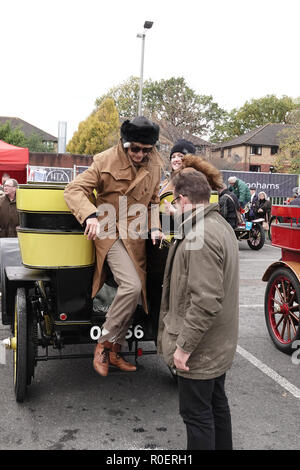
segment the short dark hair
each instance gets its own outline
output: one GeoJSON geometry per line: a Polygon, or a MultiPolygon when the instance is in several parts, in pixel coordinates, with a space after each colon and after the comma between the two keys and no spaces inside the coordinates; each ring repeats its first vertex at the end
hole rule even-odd
{"type": "Polygon", "coordinates": [[[208,202],[210,198],[211,190],[210,186],[205,175],[198,171],[194,169],[190,168],[185,168],[176,175],[174,179],[174,193],[177,198],[179,194],[187,196],[192,204],[195,204],[204,202],[208,202]]]}

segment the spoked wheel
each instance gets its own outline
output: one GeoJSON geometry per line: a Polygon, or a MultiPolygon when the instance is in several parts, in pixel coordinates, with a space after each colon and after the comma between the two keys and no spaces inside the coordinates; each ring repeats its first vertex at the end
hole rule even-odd
{"type": "Polygon", "coordinates": [[[300,329],[299,324],[300,310],[299,306],[300,298],[300,286],[299,281],[295,275],[287,268],[282,268],[275,271],[270,278],[267,285],[265,296],[265,317],[268,330],[272,340],[277,348],[284,353],[290,354],[295,351],[292,347],[294,341],[300,338],[300,329]]]}
{"type": "Polygon", "coordinates": [[[25,288],[18,288],[16,293],[15,300],[14,330],[14,335],[15,343],[13,359],[14,378],[14,388],[16,401],[23,402],[26,394],[27,384],[27,320],[26,297],[25,288]]]}
{"type": "Polygon", "coordinates": [[[254,250],[258,250],[262,248],[265,242],[265,234],[263,228],[261,224],[257,223],[254,227],[251,228],[250,233],[250,237],[247,241],[248,244],[250,248],[254,250]]]}

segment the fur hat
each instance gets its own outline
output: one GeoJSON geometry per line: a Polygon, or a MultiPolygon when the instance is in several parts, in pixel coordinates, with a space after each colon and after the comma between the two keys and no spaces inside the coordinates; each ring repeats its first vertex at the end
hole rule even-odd
{"type": "Polygon", "coordinates": [[[212,190],[217,190],[221,188],[223,184],[223,180],[221,172],[215,167],[210,163],[203,159],[202,157],[188,154],[190,155],[185,155],[182,159],[183,168],[189,168],[187,167],[193,168],[198,171],[205,175],[212,190]]]}
{"type": "Polygon", "coordinates": [[[184,139],[181,139],[177,141],[172,148],[170,154],[170,160],[173,153],[182,153],[183,155],[190,154],[195,154],[196,152],[196,148],[193,143],[184,139]]]}
{"type": "Polygon", "coordinates": [[[159,127],[156,123],[152,122],[143,116],[138,116],[131,120],[124,121],[120,129],[121,133],[121,137],[124,144],[128,142],[136,142],[144,144],[155,145],[158,139],[159,135],[159,127]]]}

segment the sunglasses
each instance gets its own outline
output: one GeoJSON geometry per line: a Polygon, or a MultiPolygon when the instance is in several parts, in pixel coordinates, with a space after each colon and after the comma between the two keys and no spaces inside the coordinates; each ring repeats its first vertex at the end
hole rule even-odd
{"type": "MultiPolygon", "coordinates": [[[[176,197],[171,203],[172,206],[175,206],[176,205],[176,201],[180,199],[180,195],[176,197]]],[[[186,197],[187,196],[183,194],[182,196],[186,197]]]]}
{"type": "Polygon", "coordinates": [[[142,153],[146,155],[148,154],[152,151],[153,147],[142,147],[135,145],[133,146],[131,146],[130,149],[133,153],[139,153],[140,151],[144,152],[142,153]]]}

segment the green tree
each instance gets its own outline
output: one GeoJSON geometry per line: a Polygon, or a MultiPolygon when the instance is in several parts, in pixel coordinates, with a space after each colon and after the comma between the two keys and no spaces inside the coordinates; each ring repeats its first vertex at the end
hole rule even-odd
{"type": "Polygon", "coordinates": [[[86,120],[81,122],[77,130],[68,144],[66,150],[72,153],[85,154],[95,154],[105,150],[106,149],[117,143],[119,136],[119,117],[113,98],[106,98],[101,103],[98,109],[91,114],[86,120]]]}
{"type": "Polygon", "coordinates": [[[1,125],[0,128],[0,140],[4,141],[9,144],[21,147],[27,147],[27,141],[25,136],[23,132],[19,129],[18,128],[13,130],[9,121],[5,122],[7,123],[1,125]]]}
{"type": "Polygon", "coordinates": [[[212,96],[198,94],[186,84],[184,77],[172,78],[165,80],[161,80],[145,84],[145,105],[152,115],[156,115],[159,119],[163,119],[168,121],[177,128],[188,130],[189,134],[202,135],[210,134],[213,130],[217,122],[222,119],[225,112],[213,100],[212,96]]]}
{"type": "MultiPolygon", "coordinates": [[[[131,77],[121,84],[111,88],[107,93],[96,99],[95,104],[98,108],[104,100],[111,97],[114,101],[118,111],[121,118],[125,118],[130,119],[136,116],[138,110],[139,88],[139,78],[131,76],[131,77]]],[[[143,95],[146,93],[143,89],[143,95]]]]}
{"type": "Polygon", "coordinates": [[[298,105],[291,97],[285,96],[278,98],[274,95],[267,95],[264,97],[248,101],[240,108],[236,108],[227,114],[223,122],[217,123],[215,133],[213,137],[213,141],[220,141],[229,140],[237,136],[241,135],[265,124],[272,123],[279,123],[284,124],[288,122],[292,112],[296,109],[298,105]]]}
{"type": "MultiPolygon", "coordinates": [[[[187,85],[183,77],[173,77],[169,79],[156,81],[148,80],[144,82],[142,95],[143,105],[143,114],[148,117],[158,121],[163,120],[167,121],[180,130],[189,132],[199,136],[210,133],[216,124],[224,115],[225,111],[220,108],[213,100],[212,96],[203,95],[199,95],[187,85]]],[[[96,105],[99,106],[102,101],[108,97],[113,98],[121,118],[132,118],[137,115],[138,109],[139,87],[139,81],[138,77],[130,77],[127,81],[122,83],[118,86],[111,88],[107,93],[96,100],[96,105]]]]}
{"type": "Polygon", "coordinates": [[[28,137],[26,137],[22,130],[19,128],[12,129],[11,124],[8,120],[6,123],[0,126],[0,139],[10,144],[15,146],[27,148],[33,152],[49,152],[49,149],[46,144],[43,144],[42,137],[36,134],[32,134],[28,137]]]}
{"type": "Polygon", "coordinates": [[[274,160],[274,164],[276,171],[281,172],[286,172],[291,173],[300,174],[300,122],[299,122],[282,131],[280,136],[280,140],[279,151],[274,160]]]}
{"type": "Polygon", "coordinates": [[[31,134],[26,140],[26,147],[28,147],[29,151],[34,152],[50,152],[50,153],[54,151],[53,148],[54,147],[50,148],[43,142],[42,137],[36,134],[31,134]]]}

